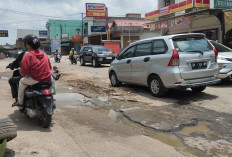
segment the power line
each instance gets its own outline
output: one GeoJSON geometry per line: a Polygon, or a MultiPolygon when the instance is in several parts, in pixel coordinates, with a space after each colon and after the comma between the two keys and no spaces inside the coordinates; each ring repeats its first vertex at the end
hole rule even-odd
{"type": "Polygon", "coordinates": [[[3,11],[12,13],[24,15],[31,16],[37,16],[49,18],[56,18],[54,19],[59,18],[61,17],[48,16],[46,15],[32,13],[20,11],[8,9],[0,8],[0,10],[4,10],[3,11]]]}

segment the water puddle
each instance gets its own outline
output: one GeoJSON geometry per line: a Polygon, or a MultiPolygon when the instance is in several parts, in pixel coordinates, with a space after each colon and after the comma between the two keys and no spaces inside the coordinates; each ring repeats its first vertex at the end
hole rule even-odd
{"type": "Polygon", "coordinates": [[[189,126],[184,128],[180,131],[177,132],[177,134],[179,134],[187,136],[193,136],[193,134],[200,134],[204,136],[208,139],[212,138],[214,136],[221,136],[221,133],[215,130],[210,129],[210,126],[212,126],[212,124],[208,122],[197,122],[199,123],[195,126],[189,126]]]}
{"type": "Polygon", "coordinates": [[[9,79],[8,77],[2,77],[1,75],[0,79],[6,80],[10,80],[9,79]]]}
{"type": "Polygon", "coordinates": [[[68,92],[72,91],[72,87],[68,87],[70,88],[56,88],[56,93],[70,93],[68,92]]]}
{"type": "Polygon", "coordinates": [[[94,106],[84,95],[76,93],[57,93],[54,97],[56,100],[56,105],[59,106],[94,106]]]}
{"type": "Polygon", "coordinates": [[[111,120],[116,121],[118,116],[118,113],[116,112],[112,109],[111,109],[108,114],[108,116],[111,120]]]}
{"type": "Polygon", "coordinates": [[[101,100],[99,101],[108,102],[109,101],[109,97],[105,96],[107,97],[100,96],[99,95],[97,99],[101,100]]]}

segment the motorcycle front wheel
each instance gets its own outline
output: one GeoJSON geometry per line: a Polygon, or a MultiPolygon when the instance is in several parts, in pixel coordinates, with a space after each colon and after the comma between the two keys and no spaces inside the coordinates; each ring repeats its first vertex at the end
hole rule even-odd
{"type": "Polygon", "coordinates": [[[52,117],[53,116],[49,115],[48,114],[45,110],[44,108],[41,112],[41,115],[38,120],[39,120],[39,124],[44,128],[46,128],[50,127],[52,117]]]}

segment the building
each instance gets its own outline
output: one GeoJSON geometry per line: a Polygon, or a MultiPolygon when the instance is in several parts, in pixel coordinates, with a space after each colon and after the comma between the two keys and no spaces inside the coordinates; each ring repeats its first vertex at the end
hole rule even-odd
{"type": "Polygon", "coordinates": [[[213,40],[217,40],[222,43],[226,44],[231,47],[229,43],[232,42],[230,38],[230,30],[231,26],[226,26],[229,24],[225,23],[226,17],[229,22],[231,17],[228,11],[223,10],[231,8],[232,2],[228,1],[227,5],[223,5],[219,6],[219,4],[215,2],[214,4],[210,3],[210,0],[162,0],[158,2],[158,9],[154,11],[150,12],[145,15],[145,20],[154,20],[149,24],[151,33],[146,36],[147,37],[172,34],[187,33],[204,33],[208,39],[213,40]]]}
{"type": "Polygon", "coordinates": [[[141,19],[141,14],[128,13],[125,17],[108,17],[108,19],[104,18],[85,17],[84,20],[84,44],[89,44],[100,45],[104,43],[101,41],[107,40],[107,35],[106,31],[108,26],[109,38],[111,40],[120,40],[121,44],[120,45],[121,48],[125,48],[126,46],[132,42],[140,39],[141,37],[141,33],[144,29],[148,29],[148,25],[145,24],[151,22],[149,21],[145,21],[142,17],[141,19]],[[107,19],[108,21],[108,25],[107,24],[107,19]]]}
{"type": "Polygon", "coordinates": [[[16,48],[23,48],[24,46],[23,39],[26,35],[31,34],[35,35],[39,38],[41,43],[41,47],[40,48],[46,52],[50,51],[49,50],[49,46],[50,47],[46,42],[47,40],[48,34],[47,30],[40,30],[24,29],[17,29],[17,33],[16,48]]]}
{"type": "Polygon", "coordinates": [[[82,21],[80,20],[49,20],[46,25],[47,26],[48,34],[48,38],[49,42],[51,45],[51,52],[54,52],[56,48],[57,49],[60,49],[63,54],[68,54],[71,48],[75,48],[76,50],[80,50],[81,45],[82,41],[82,21]]]}

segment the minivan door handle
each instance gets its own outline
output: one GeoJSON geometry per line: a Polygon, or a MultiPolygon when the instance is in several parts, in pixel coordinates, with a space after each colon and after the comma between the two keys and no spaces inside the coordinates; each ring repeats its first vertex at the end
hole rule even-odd
{"type": "Polygon", "coordinates": [[[128,64],[132,61],[131,60],[132,59],[127,60],[127,64],[128,64]]]}
{"type": "Polygon", "coordinates": [[[145,59],[144,57],[144,62],[148,62],[150,59],[150,57],[146,57],[145,59]]]}

